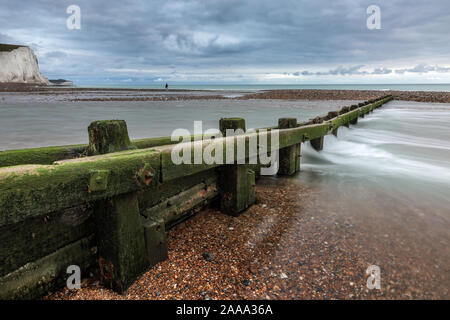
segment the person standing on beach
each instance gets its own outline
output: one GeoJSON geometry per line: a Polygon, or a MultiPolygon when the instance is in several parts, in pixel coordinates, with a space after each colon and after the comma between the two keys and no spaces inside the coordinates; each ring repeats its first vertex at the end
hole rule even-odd
{"type": "Polygon", "coordinates": [[[168,87],[168,83],[165,84],[165,88],[167,91],[168,87]]]}

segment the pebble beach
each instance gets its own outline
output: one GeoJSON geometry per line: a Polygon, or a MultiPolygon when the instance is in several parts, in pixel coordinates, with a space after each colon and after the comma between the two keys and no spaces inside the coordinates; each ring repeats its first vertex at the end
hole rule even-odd
{"type": "MultiPolygon", "coordinates": [[[[203,210],[191,219],[170,230],[168,234],[169,259],[158,264],[140,278],[122,295],[105,288],[93,277],[85,278],[81,289],[75,292],[65,289],[51,294],[44,299],[66,299],[70,300],[99,299],[149,300],[166,299],[257,299],[449,299],[448,254],[443,254],[436,260],[435,250],[429,251],[430,243],[447,234],[445,230],[437,230],[419,242],[406,230],[418,222],[411,220],[401,229],[389,219],[374,216],[373,224],[367,222],[367,216],[339,215],[331,208],[339,205],[339,201],[332,205],[323,202],[323,192],[308,187],[291,178],[261,178],[257,185],[258,203],[236,218],[225,215],[213,207],[203,210]],[[375,262],[382,266],[381,290],[369,290],[366,286],[366,268],[375,262]]],[[[431,247],[445,251],[445,242],[431,247]]]]}

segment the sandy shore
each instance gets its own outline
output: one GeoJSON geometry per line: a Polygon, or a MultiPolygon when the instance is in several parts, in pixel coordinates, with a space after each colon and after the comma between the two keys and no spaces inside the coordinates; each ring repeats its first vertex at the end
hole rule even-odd
{"type": "Polygon", "coordinates": [[[379,218],[368,224],[366,217],[340,215],[333,211],[340,202],[324,203],[320,191],[305,187],[295,179],[285,178],[263,178],[257,185],[258,203],[237,218],[229,217],[212,208],[202,211],[193,218],[171,230],[168,235],[169,259],[157,265],[136,281],[124,295],[119,295],[101,286],[95,278],[85,279],[81,290],[75,292],[64,289],[49,295],[46,299],[368,299],[449,299],[448,255],[436,255],[436,251],[430,249],[430,242],[439,241],[439,230],[435,233],[436,239],[414,240],[415,235],[407,230],[417,230],[417,221],[409,219],[403,228],[395,229],[391,220],[379,218]],[[382,266],[382,290],[367,290],[365,269],[375,261],[382,266]]]}
{"type": "Polygon", "coordinates": [[[220,99],[272,99],[295,100],[368,100],[389,94],[393,95],[394,99],[398,100],[424,102],[445,103],[450,103],[450,92],[408,91],[386,91],[364,90],[325,90],[319,89],[285,90],[263,90],[256,92],[247,92],[243,91],[238,94],[234,95],[227,92],[218,92],[213,90],[153,89],[89,88],[42,86],[27,84],[21,84],[5,83],[0,85],[0,92],[19,93],[28,93],[46,95],[67,96],[67,100],[76,102],[79,101],[158,101],[220,99]]]}

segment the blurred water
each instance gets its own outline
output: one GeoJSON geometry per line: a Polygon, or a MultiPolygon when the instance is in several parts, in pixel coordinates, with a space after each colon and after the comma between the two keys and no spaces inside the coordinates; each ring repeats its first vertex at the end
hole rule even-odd
{"type": "Polygon", "coordinates": [[[302,172],[299,177],[304,182],[339,194],[342,199],[352,199],[359,198],[362,202],[375,197],[391,203],[393,207],[397,206],[410,207],[411,214],[423,215],[426,211],[428,217],[434,216],[441,222],[450,223],[450,104],[434,104],[393,101],[362,119],[360,118],[358,124],[349,128],[339,128],[338,137],[326,136],[323,151],[317,152],[307,143],[302,146],[302,172]]]}

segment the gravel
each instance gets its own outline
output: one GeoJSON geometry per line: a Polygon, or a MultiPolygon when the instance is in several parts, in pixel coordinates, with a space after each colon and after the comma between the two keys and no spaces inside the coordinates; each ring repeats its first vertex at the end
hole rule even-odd
{"type": "Polygon", "coordinates": [[[84,279],[81,290],[75,291],[63,289],[49,295],[45,299],[278,299],[449,299],[449,255],[445,237],[441,242],[443,247],[433,237],[434,231],[415,242],[417,234],[410,232],[409,223],[418,223],[411,219],[402,219],[402,228],[394,230],[392,225],[381,219],[371,218],[370,223],[361,215],[338,215],[329,204],[321,200],[319,191],[305,186],[291,179],[264,178],[257,185],[257,199],[263,199],[266,206],[255,205],[236,218],[223,214],[215,208],[207,209],[169,231],[168,237],[169,259],[157,265],[142,276],[122,295],[103,287],[93,278],[84,279]],[[381,290],[369,290],[366,286],[366,269],[375,262],[382,267],[381,290]],[[211,255],[215,263],[209,262],[211,255]],[[367,236],[376,231],[375,236],[367,236]]]}

